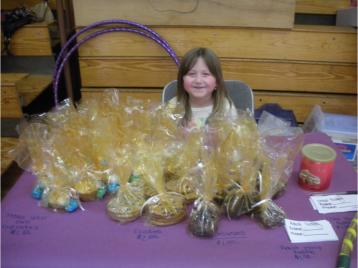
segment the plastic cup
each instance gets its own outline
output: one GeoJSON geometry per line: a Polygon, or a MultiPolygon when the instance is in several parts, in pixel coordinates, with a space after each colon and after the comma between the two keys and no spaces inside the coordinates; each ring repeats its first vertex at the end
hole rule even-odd
{"type": "Polygon", "coordinates": [[[302,158],[298,182],[300,186],[307,190],[318,191],[322,191],[328,188],[330,184],[334,166],[336,157],[336,153],[334,149],[326,145],[316,143],[306,144],[302,149],[302,158]]]}

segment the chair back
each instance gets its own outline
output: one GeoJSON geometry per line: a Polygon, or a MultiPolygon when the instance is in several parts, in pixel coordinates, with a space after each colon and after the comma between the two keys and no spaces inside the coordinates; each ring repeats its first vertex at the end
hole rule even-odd
{"type": "MultiPolygon", "coordinates": [[[[254,97],[252,89],[248,85],[241,81],[237,80],[225,80],[225,86],[229,96],[238,110],[248,110],[253,116],[254,112],[254,97]]],[[[177,80],[173,80],[166,85],[165,86],[162,93],[162,103],[165,104],[171,99],[176,96],[177,86],[177,80]]]]}

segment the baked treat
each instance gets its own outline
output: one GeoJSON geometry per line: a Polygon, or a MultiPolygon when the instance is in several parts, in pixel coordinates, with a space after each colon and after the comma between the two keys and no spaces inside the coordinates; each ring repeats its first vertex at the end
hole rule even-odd
{"type": "Polygon", "coordinates": [[[75,183],[74,188],[77,192],[81,201],[92,201],[97,199],[98,182],[96,180],[89,178],[84,178],[75,183]]]}
{"type": "Polygon", "coordinates": [[[70,198],[69,191],[69,189],[68,188],[64,188],[56,187],[57,188],[52,188],[52,189],[48,191],[47,198],[47,204],[49,208],[58,209],[64,209],[68,203],[70,198]]]}
{"type": "Polygon", "coordinates": [[[266,199],[258,202],[259,206],[255,207],[254,214],[254,216],[259,220],[264,227],[269,228],[273,228],[275,227],[284,225],[284,221],[287,216],[283,210],[270,199],[266,199]]]}
{"type": "Polygon", "coordinates": [[[108,202],[107,207],[107,212],[109,216],[113,219],[122,223],[126,223],[132,221],[136,219],[140,216],[141,209],[145,200],[144,201],[144,197],[143,188],[141,184],[136,184],[133,182],[125,185],[124,187],[122,186],[115,196],[108,202]]]}
{"type": "Polygon", "coordinates": [[[168,191],[175,192],[179,193],[183,195],[187,203],[191,203],[198,197],[196,192],[195,191],[192,181],[187,177],[182,177],[184,178],[173,180],[169,180],[166,184],[166,188],[168,191]]]}
{"type": "Polygon", "coordinates": [[[252,206],[256,200],[255,195],[256,194],[251,193],[247,193],[241,188],[236,188],[229,190],[225,197],[223,204],[228,218],[236,219],[252,210],[252,206]]]}
{"type": "Polygon", "coordinates": [[[220,210],[218,206],[214,202],[200,198],[194,202],[194,205],[190,214],[188,229],[194,235],[200,237],[212,237],[216,232],[218,228],[218,224],[220,216],[220,210]]]}
{"type": "Polygon", "coordinates": [[[186,213],[185,200],[183,196],[179,194],[175,193],[163,193],[154,196],[148,200],[146,205],[143,210],[143,213],[146,217],[147,223],[154,225],[163,226],[175,224],[181,221],[186,217],[186,213]]]}

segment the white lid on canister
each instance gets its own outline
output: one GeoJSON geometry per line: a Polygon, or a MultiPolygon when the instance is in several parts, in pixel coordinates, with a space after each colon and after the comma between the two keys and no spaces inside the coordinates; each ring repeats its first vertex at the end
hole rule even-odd
{"type": "Polygon", "coordinates": [[[335,159],[336,157],[336,153],[334,149],[326,145],[321,144],[317,143],[313,143],[309,144],[303,145],[302,152],[303,155],[311,160],[318,162],[329,162],[335,159]]]}

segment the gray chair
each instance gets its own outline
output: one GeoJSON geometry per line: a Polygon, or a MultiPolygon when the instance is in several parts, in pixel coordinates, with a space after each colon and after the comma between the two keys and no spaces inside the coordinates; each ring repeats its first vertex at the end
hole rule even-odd
{"type": "MultiPolygon", "coordinates": [[[[252,89],[248,85],[241,81],[237,80],[225,80],[225,85],[229,96],[233,102],[236,108],[240,110],[248,110],[254,116],[254,98],[252,89]]],[[[162,93],[162,103],[164,104],[174,97],[176,96],[177,84],[177,80],[173,80],[166,85],[165,86],[162,93]]]]}

